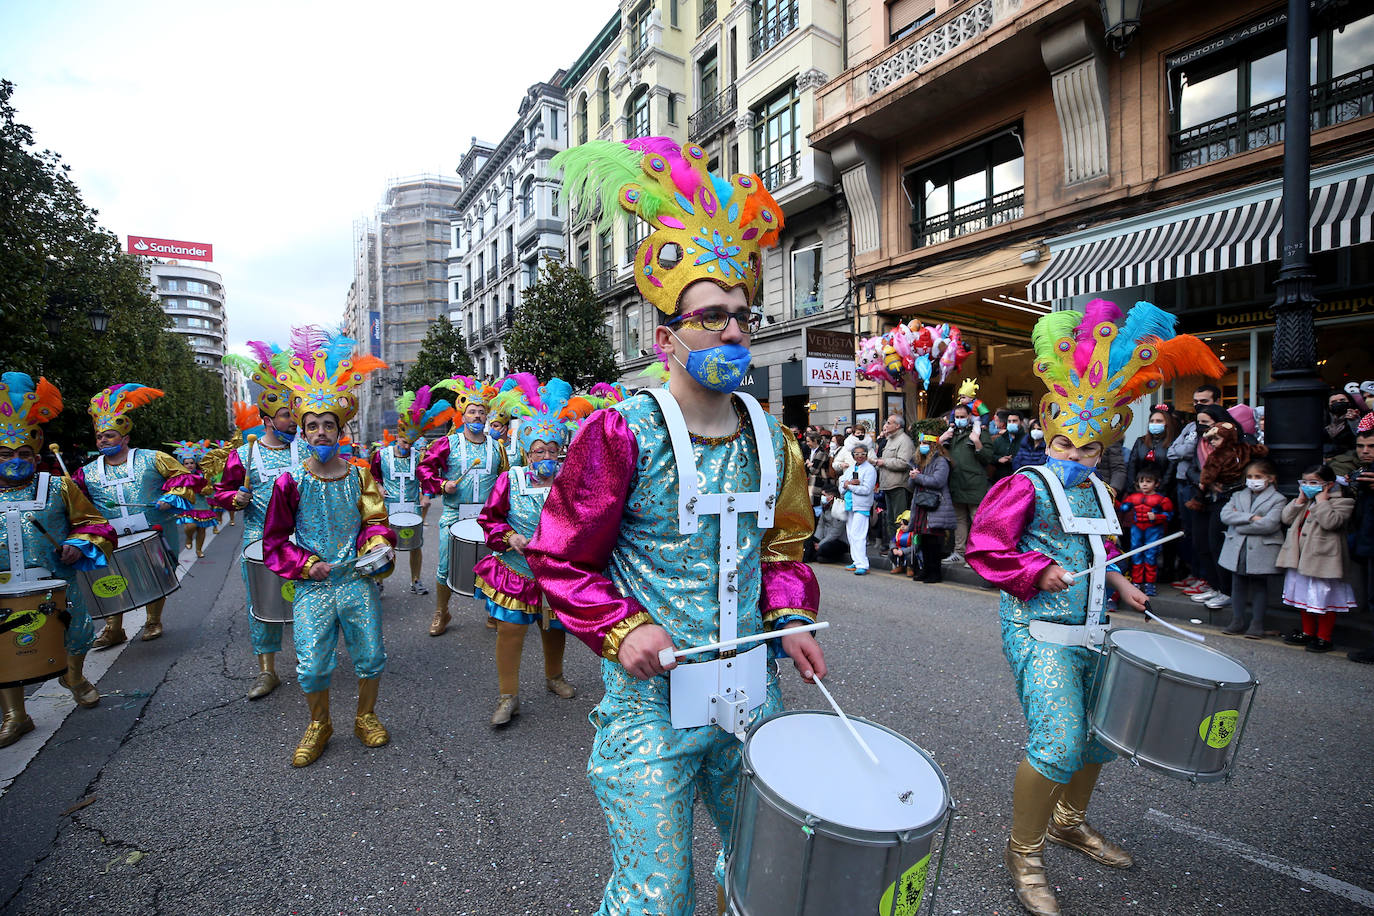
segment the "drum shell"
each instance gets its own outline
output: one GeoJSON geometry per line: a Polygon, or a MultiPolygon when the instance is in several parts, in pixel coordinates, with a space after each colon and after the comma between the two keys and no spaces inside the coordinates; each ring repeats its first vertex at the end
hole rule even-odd
{"type": "Polygon", "coordinates": [[[397,535],[396,550],[401,552],[422,549],[424,539],[424,521],[422,516],[412,513],[393,513],[389,519],[389,525],[397,535]]]}
{"type": "Polygon", "coordinates": [[[1247,719],[1257,682],[1215,682],[1165,668],[1109,643],[1100,661],[1088,721],[1097,741],[1142,765],[1179,778],[1210,782],[1227,777],[1239,744],[1238,731],[1223,747],[1215,747],[1206,740],[1203,723],[1218,713],[1235,712],[1240,725],[1247,719]]]}
{"type": "MultiPolygon", "coordinates": [[[[939,815],[927,825],[907,831],[872,831],[835,824],[813,816],[777,794],[751,769],[746,755],[740,779],[733,831],[734,842],[725,877],[730,912],[739,916],[832,916],[839,913],[876,911],[884,893],[908,871],[931,854],[937,832],[949,811],[948,786],[940,769],[924,751],[916,747],[939,775],[946,800],[939,815]]],[[[927,899],[933,892],[935,867],[928,862],[925,887],[927,899]]]]}
{"type": "Polygon", "coordinates": [[[475,541],[461,537],[452,530],[463,522],[460,522],[450,528],[446,534],[450,539],[448,586],[455,593],[469,597],[475,596],[476,590],[475,564],[483,557],[491,553],[484,541],[475,541]]]}
{"type": "Polygon", "coordinates": [[[120,537],[120,546],[110,555],[108,567],[78,571],[77,582],[91,618],[99,619],[131,611],[171,594],[179,589],[180,584],[177,575],[177,558],[169,553],[160,532],[150,531],[120,537]],[[117,594],[109,595],[109,589],[100,587],[102,580],[109,581],[113,575],[124,579],[124,586],[117,594]]]}
{"type": "Polygon", "coordinates": [[[65,648],[65,636],[70,617],[66,610],[66,583],[60,580],[41,580],[29,583],[13,582],[0,591],[0,621],[5,621],[15,612],[40,610],[42,605],[51,604],[52,611],[42,610],[45,615],[43,623],[37,630],[27,633],[11,630],[0,634],[0,689],[23,686],[48,680],[66,672],[68,658],[65,648]]]}
{"type": "Polygon", "coordinates": [[[257,540],[246,546],[243,557],[248,587],[252,600],[252,617],[264,623],[289,625],[293,623],[293,605],[295,582],[278,575],[260,559],[263,541],[257,540]]]}

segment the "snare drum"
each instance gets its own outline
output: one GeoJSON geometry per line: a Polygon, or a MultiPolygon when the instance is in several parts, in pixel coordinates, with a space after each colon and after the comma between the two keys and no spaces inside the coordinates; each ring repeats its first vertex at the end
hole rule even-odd
{"type": "Polygon", "coordinates": [[[16,687],[48,680],[65,672],[68,658],[64,643],[66,628],[71,619],[66,609],[65,581],[50,580],[12,581],[0,587],[0,688],[16,687]]]}
{"type": "Polygon", "coordinates": [[[169,553],[160,532],[151,530],[119,536],[119,545],[110,557],[108,567],[77,571],[77,582],[91,617],[97,619],[128,612],[165,597],[178,590],[177,558],[169,553]]]}
{"type": "Polygon", "coordinates": [[[360,575],[372,577],[384,572],[391,567],[394,556],[391,548],[387,546],[357,557],[354,563],[354,568],[360,575]]]}
{"type": "Polygon", "coordinates": [[[397,536],[396,551],[402,551],[417,550],[423,548],[424,520],[420,514],[405,512],[390,513],[389,520],[390,527],[395,531],[397,536]]]}
{"type": "Polygon", "coordinates": [[[451,590],[464,596],[473,597],[476,591],[475,565],[477,561],[491,552],[485,543],[485,534],[474,517],[453,523],[448,533],[450,539],[448,585],[451,590]]]}
{"type": "Polygon", "coordinates": [[[726,871],[727,911],[738,916],[833,916],[841,913],[916,914],[928,886],[934,899],[948,833],[952,803],[944,773],[925,751],[894,731],[859,718],[849,718],[882,763],[873,765],[835,714],[829,712],[799,711],[781,713],[753,726],[745,742],[733,833],[733,849],[726,871]],[[942,819],[946,823],[934,875],[930,877],[932,850],[942,819]]]}
{"type": "Polygon", "coordinates": [[[249,543],[243,550],[243,559],[246,565],[246,576],[252,603],[251,613],[254,618],[265,623],[289,625],[293,623],[293,604],[296,584],[293,580],[282,578],[264,564],[264,541],[260,539],[249,543]]]}
{"type": "Polygon", "coordinates": [[[1116,629],[1107,633],[1097,667],[1095,687],[1089,699],[1088,725],[1099,742],[1136,763],[1190,781],[1214,781],[1229,777],[1259,682],[1235,659],[1195,642],[1144,630],[1116,629]]]}

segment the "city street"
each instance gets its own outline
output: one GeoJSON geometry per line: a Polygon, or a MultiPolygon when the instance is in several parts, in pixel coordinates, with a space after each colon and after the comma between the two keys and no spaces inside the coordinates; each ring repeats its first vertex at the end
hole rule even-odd
{"type": "MultiPolygon", "coordinates": [[[[341,658],[332,693],[336,734],[318,764],[293,770],[289,757],[308,720],[289,647],[280,660],[284,686],[262,702],[243,699],[255,673],[237,565],[239,528],[226,528],[169,601],[163,639],[128,644],[98,685],[104,697],[98,709],[74,711],[0,797],[7,852],[0,860],[0,915],[59,914],[585,914],[595,912],[609,865],[605,826],[583,774],[593,732],[586,717],[600,695],[597,659],[570,639],[566,673],[581,693],[569,702],[544,691],[538,638],[526,640],[522,713],[511,727],[494,733],[487,723],[496,699],[493,641],[474,604],[455,596],[455,625],[440,639],[426,636],[433,600],[404,593],[404,575],[391,579],[385,597],[388,662],[378,710],[393,739],[383,749],[367,750],[352,736],[353,669],[341,658]]],[[[1374,914],[1374,740],[1369,729],[1374,669],[1280,644],[1232,639],[1207,628],[1208,642],[1244,663],[1262,682],[1233,783],[1194,786],[1118,762],[1107,767],[1089,817],[1136,856],[1136,868],[1113,872],[1059,846],[1048,849],[1046,860],[1066,914],[1374,914]]],[[[878,571],[860,580],[833,566],[820,568],[831,690],[847,711],[893,728],[929,750],[945,771],[957,805],[936,913],[1019,914],[1002,866],[1012,774],[1021,756],[1025,728],[998,637],[995,592],[963,586],[924,586],[878,571]]],[[[713,831],[698,805],[698,912],[713,913],[713,831]]],[[[824,700],[786,665],[782,677],[787,706],[825,708],[824,700]]],[[[433,574],[438,533],[434,513],[427,535],[427,575],[433,574]]],[[[28,745],[33,735],[0,753],[0,765],[28,745]]],[[[855,900],[853,914],[876,913],[876,903],[855,900]]]]}

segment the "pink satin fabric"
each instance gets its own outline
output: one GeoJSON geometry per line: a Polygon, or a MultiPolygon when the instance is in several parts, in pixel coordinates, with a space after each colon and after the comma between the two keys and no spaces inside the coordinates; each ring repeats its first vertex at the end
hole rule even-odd
{"type": "Polygon", "coordinates": [[[422,491],[432,496],[442,495],[442,487],[450,453],[449,437],[445,436],[437,439],[429,444],[422,459],[417,464],[416,477],[422,491]]]}
{"type": "Polygon", "coordinates": [[[761,586],[760,609],[766,620],[769,613],[778,609],[789,609],[809,611],[814,615],[819,611],[819,587],[812,568],[799,561],[784,561],[768,562],[761,562],[761,586]]]}
{"type": "Polygon", "coordinates": [[[475,567],[475,573],[480,580],[500,594],[519,600],[531,608],[540,607],[542,592],[538,583],[519,574],[512,570],[499,560],[496,554],[488,554],[479,560],[475,567]]]}
{"type": "Polygon", "coordinates": [[[232,450],[227,456],[223,473],[219,482],[214,485],[214,492],[206,499],[210,505],[223,510],[235,510],[233,503],[234,498],[246,479],[246,470],[239,458],[237,450],[232,450]]]}
{"type": "Polygon", "coordinates": [[[484,533],[487,547],[494,551],[502,551],[506,549],[505,535],[514,529],[507,520],[510,509],[510,491],[509,472],[501,472],[495,480],[491,494],[478,516],[478,522],[484,533]]]}
{"type": "Polygon", "coordinates": [[[301,495],[294,478],[289,472],[277,476],[268,506],[264,527],[264,563],[281,577],[291,579],[306,579],[305,568],[312,555],[310,551],[289,541],[289,537],[294,533],[301,495]]]}

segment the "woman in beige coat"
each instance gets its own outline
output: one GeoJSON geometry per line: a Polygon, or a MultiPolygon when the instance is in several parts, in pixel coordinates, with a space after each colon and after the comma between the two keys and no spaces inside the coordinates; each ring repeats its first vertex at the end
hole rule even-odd
{"type": "Polygon", "coordinates": [[[1346,526],[1354,511],[1354,500],[1340,495],[1332,468],[1319,464],[1305,471],[1300,481],[1300,495],[1283,508],[1282,519],[1290,528],[1275,565],[1286,570],[1283,602],[1299,609],[1302,615],[1302,628],[1284,637],[1286,643],[1304,645],[1311,652],[1330,652],[1336,613],[1345,612],[1356,606],[1354,592],[1346,578],[1349,566],[1346,526]]]}

